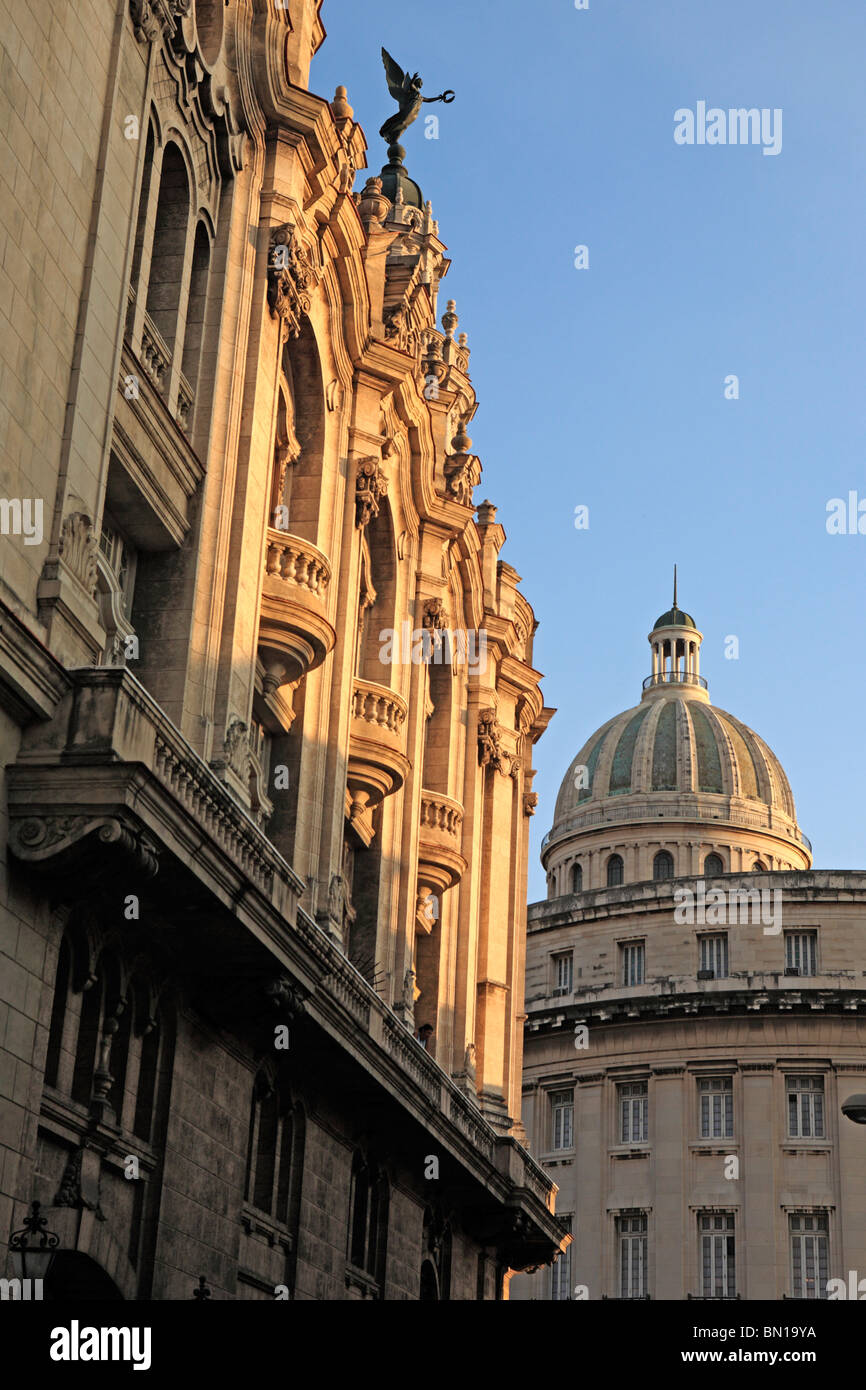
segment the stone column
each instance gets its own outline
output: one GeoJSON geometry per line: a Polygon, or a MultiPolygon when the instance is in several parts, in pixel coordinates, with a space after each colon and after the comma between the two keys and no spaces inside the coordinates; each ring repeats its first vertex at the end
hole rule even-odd
{"type": "Polygon", "coordinates": [[[778,1300],[787,1289],[787,1272],[778,1275],[775,1266],[775,1223],[783,1217],[778,1208],[777,1171],[780,1158],[779,1143],[784,1123],[784,1107],[781,1087],[775,1085],[774,1063],[743,1063],[740,1070],[742,1097],[742,1128],[735,1117],[735,1136],[739,1137],[740,1182],[731,1184],[733,1205],[738,1190],[741,1198],[736,1223],[737,1289],[744,1299],[778,1300]],[[749,1283],[744,1285],[746,1240],[749,1252],[749,1283]]]}
{"type": "Polygon", "coordinates": [[[687,1234],[685,1228],[685,1178],[684,1161],[688,1130],[684,1100],[684,1086],[688,1084],[684,1066],[677,1064],[654,1068],[651,1086],[651,1128],[654,1207],[648,1219],[650,1275],[649,1291],[653,1299],[679,1300],[686,1285],[687,1234]]]}
{"type": "MultiPolygon", "coordinates": [[[[594,1072],[578,1076],[575,1088],[575,1120],[576,1154],[574,1168],[575,1215],[573,1228],[575,1236],[572,1248],[572,1292],[575,1285],[586,1285],[590,1301],[599,1300],[608,1290],[604,1282],[603,1247],[607,1233],[605,1209],[609,1186],[606,1180],[608,1139],[604,1103],[605,1099],[604,1072],[594,1072]]],[[[590,1052],[593,1045],[593,1028],[590,1028],[590,1052]]]]}

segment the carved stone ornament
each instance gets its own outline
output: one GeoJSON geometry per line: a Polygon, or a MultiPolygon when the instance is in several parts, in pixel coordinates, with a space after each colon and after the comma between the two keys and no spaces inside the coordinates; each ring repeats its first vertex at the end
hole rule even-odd
{"type": "Polygon", "coordinates": [[[145,832],[115,816],[81,814],[63,816],[29,817],[13,824],[9,847],[19,860],[36,864],[47,864],[90,835],[95,835],[101,846],[115,846],[136,861],[138,868],[151,878],[158,872],[159,847],[145,832]]]}
{"type": "Polygon", "coordinates": [[[272,316],[281,319],[284,339],[299,337],[302,317],[309,312],[311,305],[311,290],[315,287],[317,273],[308,253],[301,243],[295,226],[289,222],[271,229],[268,265],[268,302],[272,316]]]}
{"type": "Polygon", "coordinates": [[[65,518],[62,525],[59,546],[59,552],[65,566],[79,582],[90,597],[95,595],[97,587],[98,567],[97,563],[98,547],[91,517],[82,512],[72,512],[65,518]]]}
{"type": "Polygon", "coordinates": [[[58,1191],[52,1204],[56,1207],[78,1208],[82,1205],[81,1194],[81,1183],[82,1149],[78,1147],[71,1155],[65,1167],[58,1191]]]}
{"type": "Polygon", "coordinates": [[[191,7],[191,0],[130,0],[130,11],[136,39],[140,42],[151,42],[173,29],[177,18],[188,14],[191,7]]]}
{"type": "Polygon", "coordinates": [[[247,725],[238,718],[233,718],[225,734],[224,743],[225,762],[239,776],[243,779],[248,778],[251,753],[249,745],[247,725]]]}
{"type": "Polygon", "coordinates": [[[279,976],[264,986],[264,993],[274,1011],[284,1018],[291,1019],[304,1012],[304,991],[286,976],[279,976]]]}
{"type": "Polygon", "coordinates": [[[506,755],[501,746],[501,733],[496,718],[496,711],[491,708],[480,710],[478,728],[478,757],[480,766],[492,768],[504,773],[508,771],[505,766],[506,755]]]}
{"type": "Polygon", "coordinates": [[[363,529],[373,517],[378,516],[380,499],[387,493],[388,481],[375,456],[369,456],[358,461],[356,476],[356,525],[363,529]]]}
{"type": "Polygon", "coordinates": [[[425,601],[423,608],[423,625],[424,629],[443,630],[448,628],[448,618],[444,602],[441,598],[435,597],[425,601]]]}
{"type": "Polygon", "coordinates": [[[524,793],[523,804],[524,815],[528,817],[534,815],[538,804],[538,793],[524,793]]]}
{"type": "Polygon", "coordinates": [[[385,334],[386,341],[399,350],[416,356],[418,348],[418,336],[411,324],[411,317],[408,306],[401,304],[387,312],[384,320],[385,334]]]}

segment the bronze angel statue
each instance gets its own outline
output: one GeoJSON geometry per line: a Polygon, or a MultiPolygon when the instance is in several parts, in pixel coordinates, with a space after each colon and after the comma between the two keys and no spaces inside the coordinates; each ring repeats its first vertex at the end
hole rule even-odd
{"type": "Polygon", "coordinates": [[[380,135],[390,144],[396,143],[405,130],[416,120],[422,104],[442,101],[447,104],[454,100],[455,93],[449,89],[434,98],[425,98],[421,96],[422,79],[417,72],[410,78],[383,47],[382,55],[389,91],[399,105],[399,110],[382,125],[380,135]]]}

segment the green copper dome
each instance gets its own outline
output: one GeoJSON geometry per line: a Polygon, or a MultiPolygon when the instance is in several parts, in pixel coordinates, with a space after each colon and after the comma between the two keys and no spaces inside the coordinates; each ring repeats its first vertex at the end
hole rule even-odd
{"type": "Polygon", "coordinates": [[[573,812],[601,802],[610,805],[613,799],[636,798],[644,802],[658,794],[713,795],[728,803],[757,802],[795,823],[796,812],[789,784],[779,760],[756,733],[731,714],[679,692],[663,692],[653,701],[626,711],[606,723],[584,745],[564,778],[557,800],[554,821],[562,822],[573,812]]]}
{"type": "Polygon", "coordinates": [[[693,618],[687,613],[675,606],[659,617],[654,624],[653,632],[658,629],[675,625],[679,625],[691,627],[696,629],[696,624],[693,618]]]}

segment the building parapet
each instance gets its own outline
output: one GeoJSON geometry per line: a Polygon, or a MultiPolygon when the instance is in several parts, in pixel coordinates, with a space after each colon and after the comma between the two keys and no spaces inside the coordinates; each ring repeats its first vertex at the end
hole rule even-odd
{"type": "MultiPolygon", "coordinates": [[[[528,933],[638,912],[673,912],[676,889],[696,884],[701,875],[689,875],[661,881],[647,881],[571,894],[529,904],[527,929],[528,933]]],[[[866,871],[846,870],[783,870],[785,871],[747,872],[702,877],[708,883],[724,883],[726,887],[747,886],[754,889],[769,888],[783,892],[787,903],[820,901],[824,896],[836,903],[845,902],[866,903],[866,871]]]]}

